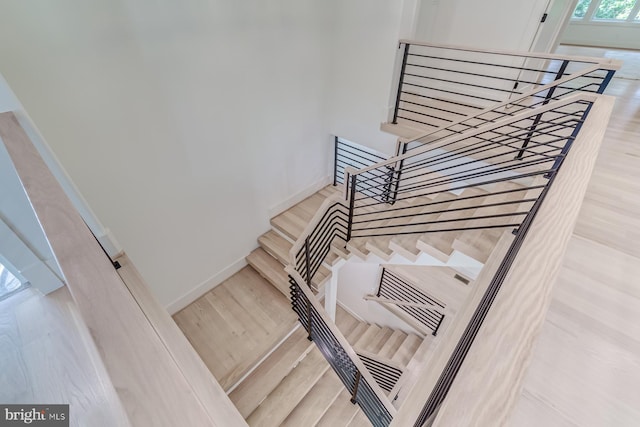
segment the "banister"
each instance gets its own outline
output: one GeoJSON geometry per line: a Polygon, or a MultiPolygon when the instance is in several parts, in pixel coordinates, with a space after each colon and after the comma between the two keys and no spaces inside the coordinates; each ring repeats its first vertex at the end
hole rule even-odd
{"type": "MultiPolygon", "coordinates": [[[[0,114],[0,134],[32,206],[63,274],[69,290],[84,322],[89,330],[132,426],[170,426],[183,425],[214,426],[247,426],[245,421],[185,338],[178,338],[176,325],[173,329],[165,327],[172,322],[167,312],[161,309],[155,300],[145,300],[143,305],[131,293],[100,248],[86,225],[46,165],[12,112],[0,114]]],[[[137,288],[138,297],[145,294],[146,290],[137,288]]]]}
{"type": "MultiPolygon", "coordinates": [[[[456,45],[438,44],[421,41],[405,39],[401,39],[398,44],[417,45],[427,47],[461,51],[467,52],[484,53],[509,56],[524,57],[535,59],[556,60],[562,60],[567,58],[567,56],[558,54],[533,52],[525,52],[509,50],[497,49],[476,48],[472,47],[456,45]]],[[[611,58],[600,58],[577,56],[572,55],[571,59],[580,62],[600,64],[602,68],[610,70],[619,70],[622,65],[622,61],[611,58]]]]}
{"type": "MultiPolygon", "coordinates": [[[[463,137],[471,137],[518,121],[531,115],[531,110],[525,110],[517,114],[502,118],[498,121],[483,125],[482,126],[471,130],[465,131],[464,135],[456,134],[445,137],[433,143],[422,146],[404,154],[397,156],[368,167],[357,170],[351,167],[345,168],[345,174],[354,175],[358,175],[367,172],[414,157],[439,147],[446,145],[463,137]]],[[[535,113],[543,113],[559,107],[565,106],[580,101],[589,102],[593,102],[600,96],[597,94],[580,92],[536,108],[535,113]]]]}
{"type": "Polygon", "coordinates": [[[574,73],[553,81],[545,85],[536,88],[522,94],[515,98],[511,98],[484,109],[470,116],[467,116],[454,121],[447,125],[437,129],[419,134],[410,138],[399,138],[401,142],[406,144],[418,141],[421,139],[434,134],[451,127],[461,124],[466,121],[473,119],[503,107],[506,108],[511,105],[517,105],[518,102],[531,97],[538,93],[555,88],[562,84],[576,79],[584,75],[602,68],[595,65],[583,70],[578,74],[574,73]]]}
{"type": "MultiPolygon", "coordinates": [[[[554,178],[554,183],[550,187],[517,252],[512,254],[503,243],[501,251],[513,259],[513,263],[500,279],[499,292],[481,309],[487,310],[474,339],[483,345],[467,344],[467,353],[446,397],[440,407],[433,426],[466,425],[504,425],[514,401],[531,353],[530,349],[541,327],[550,298],[554,280],[560,268],[562,257],[572,233],[614,102],[612,97],[599,96],[594,103],[579,135],[554,178]]],[[[430,398],[437,384],[444,388],[442,369],[448,370],[451,363],[463,356],[452,354],[453,348],[460,344],[453,339],[441,344],[441,353],[429,361],[430,368],[424,371],[421,378],[411,390],[406,390],[406,399],[393,422],[393,426],[422,425],[416,421],[418,408],[430,398]]],[[[469,304],[467,310],[461,310],[449,329],[468,336],[468,320],[479,315],[475,305],[483,303],[479,294],[469,304]]],[[[474,287],[486,287],[489,281],[493,282],[497,279],[484,270],[474,283],[474,287]]],[[[447,376],[455,375],[454,371],[448,371],[447,376]]],[[[495,264],[498,259],[489,261],[495,264]]]]}
{"type": "MultiPolygon", "coordinates": [[[[313,294],[310,289],[304,286],[299,286],[300,289],[322,319],[325,324],[348,355],[351,360],[360,372],[361,376],[367,381],[388,412],[394,417],[397,411],[391,403],[362,362],[353,348],[332,320],[328,316],[313,294]]],[[[284,270],[298,283],[304,283],[302,277],[295,269],[292,265],[287,265],[284,270]]]]}

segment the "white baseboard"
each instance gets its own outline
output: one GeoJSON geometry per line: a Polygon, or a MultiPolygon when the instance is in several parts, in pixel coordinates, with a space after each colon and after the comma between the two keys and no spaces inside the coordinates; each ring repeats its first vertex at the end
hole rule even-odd
{"type": "Polygon", "coordinates": [[[332,184],[333,180],[330,176],[326,176],[303,190],[270,208],[268,212],[269,218],[271,218],[285,211],[328,185],[332,184]]]}
{"type": "Polygon", "coordinates": [[[182,296],[167,305],[166,308],[170,315],[173,315],[187,306],[208,292],[239,271],[247,265],[245,257],[244,256],[213,276],[195,287],[182,296]]]}
{"type": "Polygon", "coordinates": [[[348,307],[338,300],[337,303],[337,304],[349,314],[353,317],[360,322],[365,322],[366,324],[366,321],[348,307]]]}

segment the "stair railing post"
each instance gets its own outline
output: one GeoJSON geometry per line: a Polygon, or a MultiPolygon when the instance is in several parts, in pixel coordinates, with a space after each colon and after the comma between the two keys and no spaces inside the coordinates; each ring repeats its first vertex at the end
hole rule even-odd
{"type": "MultiPolygon", "coordinates": [[[[395,168],[393,180],[394,180],[392,194],[391,199],[389,203],[394,204],[397,199],[398,191],[401,177],[401,173],[404,165],[404,159],[402,159],[396,163],[395,168]]],[[[396,156],[401,156],[407,153],[407,143],[400,141],[398,141],[396,152],[396,156]]]]}
{"type": "Polygon", "coordinates": [[[385,271],[386,271],[385,267],[382,267],[382,271],[380,279],[380,281],[376,295],[378,298],[380,297],[382,288],[383,282],[385,275],[385,271]]]}
{"type": "Polygon", "coordinates": [[[349,204],[348,221],[346,241],[348,242],[351,238],[353,223],[354,206],[356,189],[357,175],[351,175],[351,180],[350,197],[349,204]]]}
{"type": "Polygon", "coordinates": [[[392,123],[397,125],[397,119],[400,100],[401,96],[405,72],[409,50],[409,44],[404,44],[400,44],[403,49],[403,57],[399,79],[396,99],[392,123]]]}
{"type": "Polygon", "coordinates": [[[338,156],[338,138],[336,135],[334,138],[334,169],[333,186],[337,186],[337,182],[338,156]]]}
{"type": "Polygon", "coordinates": [[[307,330],[308,334],[307,338],[309,341],[313,341],[312,334],[312,315],[311,302],[308,298],[307,301],[307,321],[308,319],[307,330]]]}
{"type": "MultiPolygon", "coordinates": [[[[524,152],[532,138],[535,131],[541,119],[542,114],[538,114],[535,118],[530,128],[521,148],[515,158],[520,160],[523,156],[524,152]]],[[[564,60],[555,76],[554,81],[559,79],[563,76],[570,61],[568,60],[564,60]]],[[[554,93],[557,86],[552,86],[547,92],[545,99],[542,103],[543,106],[549,103],[554,93]]]]}
{"type": "Polygon", "coordinates": [[[309,241],[310,237],[309,235],[305,240],[305,254],[306,276],[306,280],[307,284],[311,289],[312,277],[311,273],[310,256],[310,245],[309,241]]]}
{"type": "Polygon", "coordinates": [[[356,399],[359,386],[359,384],[361,377],[361,372],[358,370],[356,373],[354,385],[352,392],[351,403],[356,404],[357,400],[356,399]]]}

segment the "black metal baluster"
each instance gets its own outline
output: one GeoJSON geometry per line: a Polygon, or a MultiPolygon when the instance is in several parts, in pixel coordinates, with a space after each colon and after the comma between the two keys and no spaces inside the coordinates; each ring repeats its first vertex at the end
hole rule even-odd
{"type": "MultiPolygon", "coordinates": [[[[542,113],[539,113],[535,118],[532,124],[525,140],[523,143],[522,148],[516,156],[516,159],[521,159],[523,155],[525,150],[530,142],[537,127],[542,117],[542,113]]],[[[564,60],[559,69],[555,77],[554,81],[560,79],[564,74],[569,63],[569,60],[564,60]]],[[[553,86],[548,90],[544,100],[541,105],[543,106],[549,103],[554,93],[557,86],[553,86]]]]}
{"type": "Polygon", "coordinates": [[[397,119],[400,100],[401,97],[405,71],[409,50],[409,44],[403,44],[404,48],[403,59],[399,79],[397,94],[392,123],[397,125],[397,119]]]}
{"type": "Polygon", "coordinates": [[[310,258],[310,246],[309,242],[310,236],[306,236],[308,237],[305,240],[305,254],[306,276],[306,281],[309,288],[311,288],[312,277],[311,273],[310,258]]]}
{"type": "Polygon", "coordinates": [[[338,146],[339,142],[337,136],[335,136],[334,141],[334,173],[333,186],[337,186],[338,156],[338,146]]]}
{"type": "Polygon", "coordinates": [[[346,241],[348,242],[351,238],[353,223],[354,206],[357,181],[357,175],[351,175],[351,184],[350,195],[349,208],[348,219],[347,232],[346,241]]]}
{"type": "Polygon", "coordinates": [[[352,392],[351,403],[356,404],[357,400],[356,399],[358,391],[360,381],[361,377],[361,372],[358,370],[356,374],[354,385],[352,392]]]}

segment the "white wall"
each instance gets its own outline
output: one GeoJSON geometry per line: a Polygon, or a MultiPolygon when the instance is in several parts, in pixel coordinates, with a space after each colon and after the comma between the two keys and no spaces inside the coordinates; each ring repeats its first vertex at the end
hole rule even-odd
{"type": "Polygon", "coordinates": [[[417,27],[416,38],[430,42],[487,48],[528,51],[534,38],[538,25],[549,0],[489,0],[483,1],[461,0],[421,0],[420,11],[417,27]]]}
{"type": "Polygon", "coordinates": [[[63,0],[58,2],[9,0],[0,5],[0,69],[97,216],[109,227],[165,305],[178,301],[197,290],[203,291],[243,265],[243,258],[256,244],[256,238],[268,228],[268,209],[326,177],[333,133],[373,146],[395,141],[377,130],[388,106],[390,78],[402,20],[408,19],[403,4],[415,4],[415,0],[360,2],[281,0],[238,2],[207,1],[159,2],[144,0],[136,2],[63,0]]]}
{"type": "Polygon", "coordinates": [[[387,120],[391,97],[392,78],[399,39],[413,37],[414,17],[417,1],[351,0],[337,3],[334,9],[335,24],[331,31],[333,36],[328,100],[326,105],[330,133],[358,143],[366,145],[385,153],[394,153],[396,137],[378,131],[380,123],[387,120]]]}
{"type": "Polygon", "coordinates": [[[640,24],[619,24],[603,22],[580,22],[570,21],[565,32],[561,39],[561,43],[589,46],[618,48],[631,49],[640,49],[640,24]]]}
{"type": "Polygon", "coordinates": [[[374,263],[358,262],[348,262],[342,266],[339,272],[338,289],[337,295],[341,305],[358,318],[366,322],[401,330],[408,333],[419,334],[416,330],[376,302],[369,301],[362,299],[366,295],[371,295],[376,293],[380,279],[381,269],[380,265],[374,263]]]}

